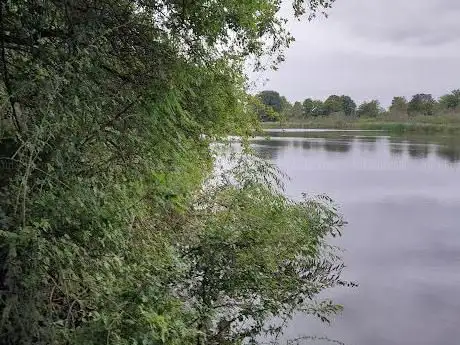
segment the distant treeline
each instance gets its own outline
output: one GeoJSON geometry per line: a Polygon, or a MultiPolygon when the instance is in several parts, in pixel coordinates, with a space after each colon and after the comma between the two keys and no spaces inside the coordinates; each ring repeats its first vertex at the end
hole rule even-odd
{"type": "Polygon", "coordinates": [[[436,99],[430,94],[419,93],[415,95],[409,100],[402,96],[394,97],[389,108],[385,109],[378,100],[373,100],[362,103],[358,106],[354,100],[349,96],[345,95],[331,95],[325,101],[308,98],[302,102],[298,101],[292,104],[283,96],[275,91],[268,90],[260,92],[257,97],[263,105],[258,111],[260,118],[265,121],[276,120],[280,117],[287,119],[298,119],[311,117],[326,116],[339,113],[352,117],[377,117],[390,114],[401,116],[427,115],[427,116],[444,114],[447,112],[454,112],[460,108],[460,90],[455,90],[436,99]]]}

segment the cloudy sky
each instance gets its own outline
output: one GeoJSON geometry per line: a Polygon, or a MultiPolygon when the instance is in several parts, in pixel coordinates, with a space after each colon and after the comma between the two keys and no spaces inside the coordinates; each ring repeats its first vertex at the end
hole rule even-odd
{"type": "Polygon", "coordinates": [[[323,99],[332,94],[347,94],[359,102],[378,98],[385,107],[390,103],[393,96],[400,95],[408,97],[416,93],[430,93],[437,97],[454,89],[460,88],[460,0],[336,0],[334,7],[329,13],[329,19],[319,18],[312,22],[291,20],[289,26],[296,40],[286,54],[286,60],[277,72],[266,72],[253,77],[257,85],[256,90],[267,89],[277,90],[291,101],[302,100],[308,97],[323,99]]]}

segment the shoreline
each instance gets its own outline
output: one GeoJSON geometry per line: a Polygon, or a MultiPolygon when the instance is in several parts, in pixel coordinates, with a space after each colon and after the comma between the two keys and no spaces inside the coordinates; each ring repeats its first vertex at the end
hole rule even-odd
{"type": "Polygon", "coordinates": [[[342,121],[328,121],[324,119],[317,119],[319,120],[302,121],[296,122],[292,121],[280,122],[262,122],[262,129],[323,129],[346,130],[352,130],[357,131],[361,130],[382,131],[396,133],[404,133],[411,132],[428,134],[435,133],[453,134],[460,133],[460,123],[451,124],[449,123],[434,123],[412,122],[393,122],[361,120],[353,120],[348,122],[342,121]]]}

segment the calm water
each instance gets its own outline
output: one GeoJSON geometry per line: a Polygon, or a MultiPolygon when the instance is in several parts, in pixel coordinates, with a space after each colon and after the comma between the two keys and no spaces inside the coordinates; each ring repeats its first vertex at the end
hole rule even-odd
{"type": "Polygon", "coordinates": [[[347,266],[345,278],[359,282],[359,287],[330,293],[336,302],[344,305],[345,311],[329,327],[302,315],[296,316],[287,329],[286,339],[306,335],[327,336],[349,344],[364,345],[453,345],[460,344],[460,147],[454,138],[392,138],[379,133],[299,132],[291,131],[286,133],[274,132],[270,140],[254,140],[254,148],[259,154],[272,160],[292,178],[287,183],[287,193],[295,198],[302,192],[313,194],[326,193],[336,200],[349,224],[338,244],[346,250],[344,256],[347,266]]]}

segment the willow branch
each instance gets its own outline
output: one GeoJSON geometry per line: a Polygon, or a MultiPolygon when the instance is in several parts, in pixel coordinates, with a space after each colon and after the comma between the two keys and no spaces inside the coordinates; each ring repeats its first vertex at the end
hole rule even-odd
{"type": "Polygon", "coordinates": [[[3,79],[8,97],[9,102],[11,107],[15,126],[18,132],[20,132],[20,126],[16,110],[14,103],[15,103],[13,98],[12,91],[11,83],[9,77],[6,59],[5,39],[4,18],[4,9],[5,3],[2,1],[0,8],[0,17],[1,43],[1,56],[3,71],[3,79]]]}

